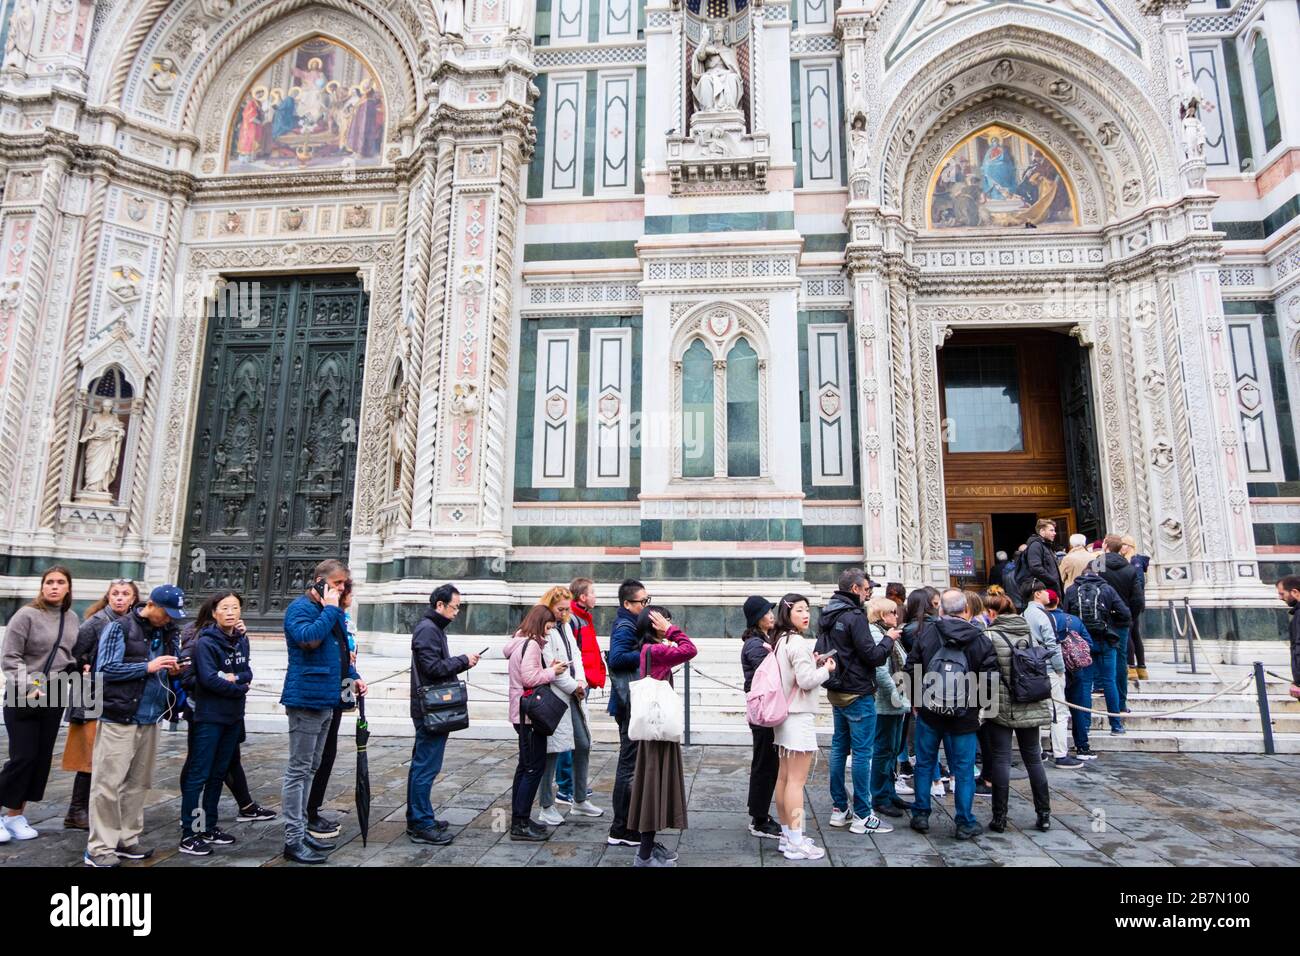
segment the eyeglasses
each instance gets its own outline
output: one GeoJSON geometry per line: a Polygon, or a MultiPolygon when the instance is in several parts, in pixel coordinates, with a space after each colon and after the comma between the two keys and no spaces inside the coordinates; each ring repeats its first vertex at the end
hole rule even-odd
{"type": "Polygon", "coordinates": [[[651,596],[647,594],[643,599],[629,601],[628,603],[631,603],[643,605],[643,606],[647,604],[652,600],[651,596]]]}
{"type": "Polygon", "coordinates": [[[113,585],[133,585],[134,583],[132,579],[128,578],[119,578],[111,581],[110,584],[113,585]]]}

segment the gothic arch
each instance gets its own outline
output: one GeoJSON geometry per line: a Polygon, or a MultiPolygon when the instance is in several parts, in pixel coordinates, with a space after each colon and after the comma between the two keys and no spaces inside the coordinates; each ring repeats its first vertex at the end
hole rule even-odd
{"type": "MultiPolygon", "coordinates": [[[[994,98],[1041,115],[1058,129],[1062,142],[1089,158],[1106,196],[1107,220],[1125,205],[1140,207],[1147,199],[1172,196],[1178,191],[1177,154],[1167,122],[1151,100],[1127,77],[1132,68],[1122,69],[1071,40],[1012,24],[987,25],[989,20],[1007,15],[994,12],[973,20],[986,25],[985,31],[961,42],[960,53],[945,59],[930,50],[918,50],[901,59],[888,85],[900,91],[880,122],[879,179],[883,205],[897,207],[905,200],[916,154],[962,111],[994,98]],[[922,63],[923,54],[934,58],[922,63]]],[[[1156,70],[1148,76],[1157,99],[1164,87],[1156,70]]],[[[949,36],[949,44],[961,38],[949,36]]]]}

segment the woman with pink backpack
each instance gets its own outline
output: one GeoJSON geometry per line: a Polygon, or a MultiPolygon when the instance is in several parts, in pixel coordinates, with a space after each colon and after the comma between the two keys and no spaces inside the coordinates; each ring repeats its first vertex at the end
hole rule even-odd
{"type": "Polygon", "coordinates": [[[776,790],[776,799],[782,834],[779,848],[788,860],[816,860],[825,856],[825,850],[815,845],[804,833],[804,787],[818,749],[815,722],[821,687],[835,669],[833,657],[814,654],[814,643],[803,636],[810,624],[809,602],[804,596],[790,592],[779,602],[773,634],[773,654],[756,670],[747,703],[750,722],[762,726],[775,726],[774,737],[780,760],[776,790]]]}
{"type": "MultiPolygon", "coordinates": [[[[779,771],[779,759],[774,740],[774,727],[749,722],[753,744],[748,793],[749,833],[756,837],[779,839],[783,834],[781,827],[771,816],[770,811],[779,771]]],[[[772,651],[772,635],[775,624],[774,605],[762,596],[754,595],[746,599],[743,609],[747,627],[742,636],[741,661],[745,693],[749,694],[755,672],[772,651]]]]}

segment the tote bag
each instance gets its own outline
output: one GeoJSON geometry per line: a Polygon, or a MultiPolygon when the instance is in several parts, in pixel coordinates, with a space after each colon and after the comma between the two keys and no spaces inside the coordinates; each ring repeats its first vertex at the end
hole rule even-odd
{"type": "Polygon", "coordinates": [[[638,741],[662,741],[680,743],[683,737],[684,723],[684,708],[672,685],[666,680],[658,680],[649,675],[650,670],[648,660],[649,644],[642,651],[642,677],[629,683],[631,710],[628,733],[630,739],[638,741]]]}

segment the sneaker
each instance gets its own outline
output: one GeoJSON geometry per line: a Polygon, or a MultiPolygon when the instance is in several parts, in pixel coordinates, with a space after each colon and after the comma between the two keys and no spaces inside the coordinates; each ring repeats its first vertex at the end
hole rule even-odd
{"type": "Polygon", "coordinates": [[[805,837],[802,843],[787,846],[783,853],[787,860],[818,860],[825,857],[825,850],[817,846],[809,839],[805,837]]]}
{"type": "Polygon", "coordinates": [[[6,816],[2,817],[4,827],[12,838],[21,841],[33,839],[39,836],[39,832],[30,825],[24,815],[6,816]]]}
{"type": "Polygon", "coordinates": [[[639,847],[641,839],[641,834],[637,831],[626,829],[618,830],[611,829],[607,838],[607,844],[613,846],[624,846],[639,847]]]}
{"type": "Polygon", "coordinates": [[[1040,760],[1045,764],[1049,761],[1053,759],[1053,755],[1050,751],[1046,750],[1042,750],[1040,754],[1040,760]]]}
{"type": "Polygon", "coordinates": [[[542,842],[547,839],[547,835],[545,831],[539,834],[530,820],[528,824],[517,823],[512,826],[509,833],[510,839],[514,841],[535,842],[542,842]]]}
{"type": "Polygon", "coordinates": [[[840,828],[847,826],[850,822],[850,813],[849,809],[841,810],[833,808],[831,814],[829,822],[830,826],[840,828]]]}
{"type": "Polygon", "coordinates": [[[12,836],[4,825],[0,823],[0,844],[8,843],[12,838],[12,836]]]}
{"type": "Polygon", "coordinates": [[[958,825],[955,831],[955,837],[959,840],[969,840],[984,833],[983,827],[977,823],[969,825],[958,825]]]}
{"type": "Polygon", "coordinates": [[[1127,730],[1121,726],[1115,726],[1110,729],[1110,735],[1115,736],[1127,735],[1127,730]]]}
{"type": "Polygon", "coordinates": [[[942,780],[935,780],[931,787],[931,794],[932,798],[941,798],[945,796],[946,791],[942,780]]]}
{"type": "Polygon", "coordinates": [[[657,857],[669,863],[675,864],[679,858],[678,854],[674,851],[669,850],[664,844],[656,841],[653,845],[652,850],[652,856],[657,857]]]}
{"type": "Polygon", "coordinates": [[[641,858],[639,853],[635,854],[632,865],[635,867],[675,867],[677,862],[670,860],[665,860],[653,852],[648,859],[641,858]]]}
{"type": "Polygon", "coordinates": [[[557,790],[555,798],[556,802],[567,804],[571,804],[574,802],[572,793],[561,792],[557,790]]]}
{"type": "Polygon", "coordinates": [[[152,858],[154,851],[152,848],[145,848],[137,844],[129,846],[118,845],[115,851],[115,855],[120,858],[137,861],[152,858]]]}
{"type": "Polygon", "coordinates": [[[1076,757],[1081,760],[1085,761],[1097,759],[1098,755],[1089,747],[1076,749],[1076,757]]]}
{"type": "Polygon", "coordinates": [[[236,838],[216,827],[201,834],[203,840],[207,843],[217,846],[228,846],[237,843],[236,838]]]}
{"type": "Polygon", "coordinates": [[[895,782],[895,792],[901,795],[914,795],[915,791],[908,781],[906,781],[900,776],[895,782]]]}
{"type": "Polygon", "coordinates": [[[854,816],[850,826],[850,832],[856,834],[869,833],[886,833],[893,832],[893,827],[881,820],[876,814],[872,813],[865,818],[854,816]]]}
{"type": "Polygon", "coordinates": [[[591,803],[589,799],[573,804],[569,815],[575,815],[591,817],[598,817],[603,815],[604,810],[591,803]]]}
{"type": "Polygon", "coordinates": [[[341,835],[341,826],[338,821],[332,818],[318,815],[309,819],[306,829],[310,835],[321,840],[325,840],[341,835]]]}
{"type": "Polygon", "coordinates": [[[1055,759],[1054,763],[1056,768],[1061,769],[1077,769],[1083,766],[1083,762],[1081,759],[1067,755],[1067,756],[1055,759]]]}
{"type": "Polygon", "coordinates": [[[88,852],[83,855],[83,865],[94,868],[115,868],[120,866],[120,862],[117,855],[104,854],[93,858],[88,852]]]}
{"type": "Polygon", "coordinates": [[[188,855],[201,856],[211,855],[213,851],[207,842],[199,835],[194,835],[183,838],[180,842],[178,848],[180,852],[188,855]]]}
{"type": "Polygon", "coordinates": [[[437,846],[449,845],[452,841],[452,836],[433,827],[422,830],[408,828],[406,834],[412,842],[437,846]]]}
{"type": "Polygon", "coordinates": [[[246,807],[240,809],[236,817],[236,822],[264,822],[273,820],[277,817],[277,813],[256,803],[253,803],[246,807]]]}
{"type": "Polygon", "coordinates": [[[982,781],[977,781],[975,792],[975,796],[984,797],[991,797],[993,792],[991,785],[982,781]]]}
{"type": "Polygon", "coordinates": [[[751,822],[749,826],[749,832],[752,836],[764,838],[783,839],[783,834],[780,825],[775,821],[769,818],[761,823],[751,822]]]}
{"type": "Polygon", "coordinates": [[[904,776],[911,777],[914,773],[914,766],[910,760],[905,760],[898,764],[898,772],[900,776],[904,776]]]}
{"type": "Polygon", "coordinates": [[[544,808],[538,813],[538,820],[543,824],[550,826],[557,826],[562,825],[565,821],[565,817],[553,806],[544,808]]]}

